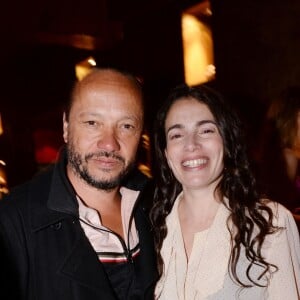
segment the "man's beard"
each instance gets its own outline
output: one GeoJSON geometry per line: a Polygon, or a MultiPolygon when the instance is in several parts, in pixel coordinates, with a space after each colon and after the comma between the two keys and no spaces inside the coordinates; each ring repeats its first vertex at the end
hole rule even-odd
{"type": "Polygon", "coordinates": [[[87,154],[83,157],[77,152],[75,150],[73,146],[69,144],[67,147],[67,152],[68,162],[74,170],[75,174],[85,181],[88,184],[96,189],[109,191],[118,187],[129,172],[133,169],[134,165],[133,161],[128,164],[119,174],[112,178],[105,180],[97,179],[90,174],[87,167],[88,160],[92,158],[101,158],[99,157],[113,158],[120,161],[125,166],[125,162],[124,158],[114,153],[105,151],[101,151],[94,153],[87,154]]]}

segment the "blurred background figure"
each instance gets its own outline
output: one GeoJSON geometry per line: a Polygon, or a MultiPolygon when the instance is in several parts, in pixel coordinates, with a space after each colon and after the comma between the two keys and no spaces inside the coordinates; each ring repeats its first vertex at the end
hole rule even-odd
{"type": "Polygon", "coordinates": [[[268,197],[283,204],[294,213],[296,219],[300,220],[300,216],[295,215],[300,212],[300,171],[299,167],[300,149],[300,86],[293,86],[285,89],[278,98],[272,101],[267,112],[265,127],[262,133],[262,148],[260,153],[259,166],[259,175],[263,190],[268,197]]]}

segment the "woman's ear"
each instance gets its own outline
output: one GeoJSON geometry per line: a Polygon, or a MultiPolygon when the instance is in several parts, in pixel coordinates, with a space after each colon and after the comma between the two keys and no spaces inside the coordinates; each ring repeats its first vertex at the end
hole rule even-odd
{"type": "Polygon", "coordinates": [[[63,116],[63,138],[65,143],[69,142],[68,141],[68,126],[69,124],[67,120],[66,119],[66,114],[64,111],[63,116]]]}

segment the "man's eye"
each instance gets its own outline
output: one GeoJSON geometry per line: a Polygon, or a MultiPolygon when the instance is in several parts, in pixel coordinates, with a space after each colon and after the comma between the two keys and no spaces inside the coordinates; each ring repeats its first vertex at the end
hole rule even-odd
{"type": "Polygon", "coordinates": [[[83,122],[87,125],[91,126],[95,126],[96,125],[96,121],[90,120],[88,121],[83,122]]]}
{"type": "Polygon", "coordinates": [[[134,129],[134,126],[130,124],[125,124],[124,123],[123,128],[128,129],[134,129]]]}
{"type": "Polygon", "coordinates": [[[135,132],[136,130],[136,126],[134,124],[128,123],[123,123],[125,124],[121,124],[120,129],[127,132],[135,132]]]}
{"type": "Polygon", "coordinates": [[[86,121],[86,124],[91,125],[96,125],[96,122],[94,121],[86,121]]]}

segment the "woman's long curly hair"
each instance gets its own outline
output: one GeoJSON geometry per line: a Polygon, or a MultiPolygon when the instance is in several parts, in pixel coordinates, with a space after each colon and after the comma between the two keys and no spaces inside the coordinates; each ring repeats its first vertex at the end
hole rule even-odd
{"type": "Polygon", "coordinates": [[[278,268],[265,260],[261,253],[262,246],[267,235],[271,234],[277,230],[272,224],[273,216],[272,210],[261,201],[256,186],[256,181],[251,171],[244,141],[242,126],[236,114],[216,91],[204,85],[193,87],[181,85],[171,91],[166,101],[158,112],[154,129],[154,148],[156,163],[153,168],[156,185],[153,207],[150,214],[151,219],[154,230],[155,245],[158,258],[158,268],[161,276],[163,271],[163,261],[160,253],[163,242],[167,234],[166,219],[172,208],[177,196],[182,190],[181,184],[177,181],[168,165],[165,155],[166,144],[165,121],[171,106],[177,101],[183,98],[195,99],[202,103],[206,104],[213,115],[223,141],[224,149],[224,167],[222,177],[217,187],[218,192],[224,204],[223,196],[228,199],[228,208],[231,213],[227,223],[228,230],[230,231],[232,248],[229,266],[230,275],[243,287],[249,287],[254,285],[262,286],[257,280],[271,271],[272,267],[278,268]],[[246,275],[252,284],[245,284],[237,276],[237,266],[243,246],[249,264],[246,270],[246,275]],[[258,279],[251,278],[250,271],[254,265],[262,266],[262,271],[258,279]],[[234,230],[229,230],[229,220],[234,226],[234,230]]]}

